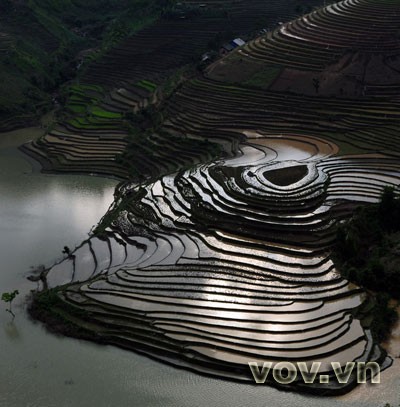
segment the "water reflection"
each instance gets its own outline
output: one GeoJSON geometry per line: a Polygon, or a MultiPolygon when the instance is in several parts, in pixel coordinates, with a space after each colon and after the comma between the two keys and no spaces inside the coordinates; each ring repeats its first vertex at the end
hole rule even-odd
{"type": "MultiPolygon", "coordinates": [[[[354,194],[355,186],[362,187],[360,178],[348,185],[334,172],[341,164],[341,158],[327,158],[337,152],[337,147],[331,143],[305,136],[284,137],[255,138],[256,145],[242,146],[242,157],[197,166],[141,187],[140,194],[125,197],[130,209],[120,213],[113,225],[113,231],[124,236],[129,246],[140,243],[143,253],[130,263],[122,259],[106,269],[98,268],[97,255],[90,245],[76,252],[81,264],[64,274],[66,262],[55,267],[48,273],[48,283],[52,287],[70,282],[85,281],[78,290],[73,286],[63,292],[63,299],[76,306],[99,310],[98,325],[107,327],[111,318],[113,326],[113,341],[135,349],[150,334],[152,339],[145,342],[146,350],[157,337],[156,348],[173,339],[174,363],[180,364],[186,357],[191,359],[190,367],[200,371],[209,370],[221,376],[248,379],[248,360],[320,360],[327,371],[332,359],[344,365],[350,360],[376,361],[386,368],[391,362],[382,350],[374,347],[370,333],[354,316],[366,299],[358,287],[351,286],[338,275],[329,254],[334,232],[332,204],[325,204],[330,191],[339,187],[341,195],[354,194]],[[226,365],[235,366],[234,372],[226,373],[226,365]],[[208,362],[205,369],[204,356],[208,362]]],[[[398,183],[398,172],[394,163],[385,174],[393,183],[398,183]]],[[[107,235],[110,259],[114,257],[113,247],[117,247],[113,232],[107,235]]],[[[357,172],[357,161],[346,159],[342,162],[357,172]]],[[[364,195],[373,197],[373,188],[365,191],[364,195]]],[[[382,165],[388,165],[388,158],[382,157],[382,165]]],[[[373,162],[370,168],[371,174],[375,175],[373,162]]]]}
{"type": "MultiPolygon", "coordinates": [[[[4,332],[0,337],[0,345],[3,367],[0,371],[0,407],[30,406],[35,407],[86,407],[90,406],[107,407],[111,405],[139,407],[173,407],[182,406],[261,407],[265,406],[312,407],[376,407],[388,402],[397,405],[400,401],[396,390],[400,385],[399,363],[382,373],[382,385],[376,386],[362,386],[345,397],[324,399],[279,391],[266,386],[252,386],[206,377],[158,363],[148,358],[112,347],[100,346],[85,342],[55,336],[46,332],[41,325],[32,323],[18,307],[16,327],[19,336],[14,340],[4,332]],[[73,385],[64,384],[73,380],[73,385]]],[[[20,173],[16,164],[15,172],[9,170],[0,158],[0,185],[9,185],[0,196],[0,256],[2,263],[0,270],[0,286],[3,290],[17,288],[23,293],[28,293],[34,284],[25,281],[25,275],[31,266],[43,263],[50,264],[61,257],[61,250],[65,244],[73,247],[85,238],[89,229],[104,213],[112,198],[114,181],[72,176],[86,191],[93,191],[93,201],[89,203],[94,213],[87,211],[87,217],[71,214],[71,218],[65,216],[70,205],[79,210],[70,199],[71,177],[55,176],[57,185],[66,185],[64,198],[61,191],[56,203],[59,207],[48,214],[43,209],[37,212],[38,219],[33,222],[29,204],[30,194],[40,196],[43,190],[42,206],[46,204],[46,194],[52,190],[46,184],[52,180],[52,176],[36,175],[30,178],[34,185],[24,181],[24,171],[30,172],[30,164],[15,150],[18,163],[24,163],[20,173]],[[8,182],[12,172],[14,183],[23,186],[20,194],[14,194],[14,199],[7,200],[8,192],[13,189],[13,182],[8,182]],[[109,190],[109,201],[98,205],[98,199],[107,196],[109,190]],[[29,228],[36,224],[36,233],[29,234],[29,228]],[[80,219],[76,223],[70,219],[80,219]]],[[[197,257],[198,247],[189,237],[185,242],[187,258],[197,257]]],[[[140,249],[132,246],[129,256],[131,263],[141,257],[140,249]]],[[[9,316],[0,306],[0,320],[4,330],[9,320],[9,316]]],[[[236,239],[235,235],[225,232],[219,232],[225,238],[236,239]]],[[[297,252],[308,254],[311,250],[297,248],[297,252]]],[[[105,251],[105,242],[98,242],[97,246],[105,251]]],[[[282,247],[281,243],[275,243],[275,247],[282,247]]],[[[81,199],[77,192],[74,199],[81,199]]]]}
{"type": "Polygon", "coordinates": [[[17,341],[21,339],[21,335],[19,331],[16,323],[14,318],[14,320],[8,322],[4,324],[3,323],[3,328],[6,335],[9,339],[13,341],[17,341]]]}

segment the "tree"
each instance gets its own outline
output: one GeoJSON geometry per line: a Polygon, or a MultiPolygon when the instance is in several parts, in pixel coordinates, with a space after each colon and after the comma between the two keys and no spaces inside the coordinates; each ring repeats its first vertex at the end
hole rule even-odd
{"type": "Polygon", "coordinates": [[[320,80],[317,78],[313,78],[313,85],[315,89],[316,93],[320,92],[319,91],[320,84],[320,80]]]}
{"type": "Polygon", "coordinates": [[[9,307],[10,308],[5,310],[11,314],[12,314],[13,318],[15,318],[15,315],[12,310],[12,303],[13,301],[19,293],[19,291],[17,290],[12,291],[14,292],[9,292],[3,293],[1,298],[2,300],[3,301],[10,304],[9,307]]]}
{"type": "Polygon", "coordinates": [[[70,256],[70,250],[68,246],[64,246],[64,248],[62,252],[62,253],[68,255],[66,256],[70,256]]]}
{"type": "Polygon", "coordinates": [[[395,190],[392,186],[386,186],[383,191],[379,205],[378,210],[379,217],[384,230],[391,231],[397,231],[399,227],[400,221],[399,223],[400,217],[399,213],[400,207],[400,202],[397,198],[395,190]]]}
{"type": "Polygon", "coordinates": [[[394,187],[390,186],[385,186],[382,193],[380,201],[380,209],[383,211],[391,211],[393,207],[393,204],[395,200],[396,196],[394,187]]]}

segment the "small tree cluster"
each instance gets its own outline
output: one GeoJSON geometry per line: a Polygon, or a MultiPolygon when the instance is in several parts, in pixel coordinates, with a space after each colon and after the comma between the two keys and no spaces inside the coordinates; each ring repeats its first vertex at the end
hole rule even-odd
{"type": "Polygon", "coordinates": [[[13,317],[14,319],[15,315],[12,310],[12,303],[13,301],[19,293],[19,291],[17,290],[12,291],[14,292],[7,292],[3,293],[1,298],[3,302],[9,303],[9,308],[5,310],[10,313],[13,317]]]}

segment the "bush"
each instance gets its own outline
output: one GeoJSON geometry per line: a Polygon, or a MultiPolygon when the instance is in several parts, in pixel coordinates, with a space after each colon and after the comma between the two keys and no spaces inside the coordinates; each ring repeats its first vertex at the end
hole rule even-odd
{"type": "Polygon", "coordinates": [[[334,255],[337,265],[343,277],[358,285],[374,292],[375,303],[372,313],[374,318],[370,328],[377,340],[381,341],[386,338],[394,322],[397,318],[397,314],[389,302],[391,297],[400,300],[400,265],[399,252],[400,224],[399,220],[400,208],[400,200],[392,187],[386,187],[378,204],[366,206],[357,209],[351,219],[347,222],[338,226],[334,255]]]}
{"type": "Polygon", "coordinates": [[[375,303],[372,312],[373,319],[371,325],[371,330],[377,341],[381,342],[387,339],[387,338],[390,333],[391,328],[398,318],[396,310],[390,305],[390,296],[387,294],[383,294],[381,293],[375,296],[375,303]]]}

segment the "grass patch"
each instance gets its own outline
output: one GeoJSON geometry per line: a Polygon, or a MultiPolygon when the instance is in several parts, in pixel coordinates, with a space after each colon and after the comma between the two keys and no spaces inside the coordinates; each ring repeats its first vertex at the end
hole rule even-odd
{"type": "Polygon", "coordinates": [[[376,152],[376,147],[370,145],[366,142],[362,142],[358,140],[352,140],[352,133],[336,133],[324,133],[321,135],[336,144],[339,148],[338,156],[349,155],[365,154],[369,149],[372,152],[376,152]]]}
{"type": "Polygon", "coordinates": [[[267,89],[277,77],[281,71],[281,67],[273,66],[268,66],[252,75],[249,79],[245,80],[243,84],[248,86],[257,87],[263,89],[267,89]]]}
{"type": "Polygon", "coordinates": [[[142,80],[138,82],[137,81],[136,85],[149,91],[150,92],[154,92],[157,88],[158,85],[152,82],[146,80],[142,80]]]}
{"type": "Polygon", "coordinates": [[[70,102],[67,106],[67,109],[73,113],[78,114],[82,114],[86,113],[86,106],[82,105],[74,104],[70,104],[70,102]]]}
{"type": "Polygon", "coordinates": [[[90,108],[90,112],[95,116],[100,118],[111,119],[120,119],[122,118],[122,114],[120,113],[107,111],[98,107],[94,106],[90,108]]]}

